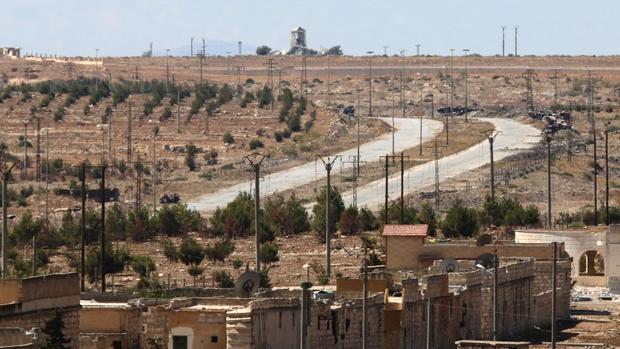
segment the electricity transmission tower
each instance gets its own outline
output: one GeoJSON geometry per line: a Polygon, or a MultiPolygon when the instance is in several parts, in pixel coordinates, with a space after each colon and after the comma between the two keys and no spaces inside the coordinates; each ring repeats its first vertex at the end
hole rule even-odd
{"type": "Polygon", "coordinates": [[[446,146],[438,145],[438,141],[435,137],[432,148],[432,152],[434,163],[434,175],[435,179],[434,184],[434,193],[436,210],[439,210],[440,204],[440,191],[439,168],[439,159],[441,156],[441,152],[439,148],[445,148],[446,146]]]}
{"type": "Polygon", "coordinates": [[[526,82],[526,99],[527,109],[528,113],[534,111],[533,87],[533,83],[534,79],[537,75],[534,71],[533,69],[527,69],[523,76],[525,78],[526,82]]]}

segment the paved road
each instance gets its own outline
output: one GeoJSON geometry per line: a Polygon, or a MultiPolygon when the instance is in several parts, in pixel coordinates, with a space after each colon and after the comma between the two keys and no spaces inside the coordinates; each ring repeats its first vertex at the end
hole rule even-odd
{"type": "MultiPolygon", "coordinates": [[[[310,162],[289,169],[267,175],[261,181],[261,194],[265,196],[301,186],[326,176],[326,173],[321,163],[310,162]]],[[[218,206],[222,207],[235,198],[239,192],[251,190],[253,181],[248,181],[221,189],[216,192],[202,196],[187,204],[203,213],[213,212],[218,206]]],[[[419,144],[419,118],[395,118],[395,151],[398,153],[419,144]]],[[[387,153],[391,153],[392,147],[392,132],[379,136],[376,140],[360,145],[360,156],[362,160],[369,159],[375,160],[387,153]]],[[[432,139],[443,129],[443,124],[439,121],[424,119],[422,129],[422,142],[432,139]]],[[[337,154],[346,162],[357,153],[357,149],[353,148],[337,154]]],[[[351,169],[352,163],[342,163],[342,169],[351,169]]],[[[385,122],[391,126],[391,118],[381,118],[385,122]]],[[[340,164],[336,167],[340,170],[340,164]]]]}
{"type": "MultiPolygon", "coordinates": [[[[541,132],[532,126],[523,124],[511,119],[495,118],[484,118],[483,120],[493,123],[496,130],[501,131],[494,141],[494,160],[498,161],[508,156],[535,146],[541,138],[541,132]]],[[[439,159],[439,176],[440,182],[457,176],[468,171],[478,168],[490,162],[489,141],[485,140],[461,152],[439,159]]],[[[405,194],[417,191],[434,184],[434,161],[430,161],[405,171],[405,194]]],[[[358,188],[358,206],[367,206],[372,209],[380,208],[384,204],[385,184],[385,179],[380,179],[358,188]]],[[[389,197],[393,200],[400,197],[400,173],[389,178],[389,197]]],[[[343,199],[348,206],[352,201],[352,192],[344,192],[343,199]]]]}

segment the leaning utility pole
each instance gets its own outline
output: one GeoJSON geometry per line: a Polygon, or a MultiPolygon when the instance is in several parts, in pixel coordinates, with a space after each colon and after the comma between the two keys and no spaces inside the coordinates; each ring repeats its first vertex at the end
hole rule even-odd
{"type": "Polygon", "coordinates": [[[255,175],[255,218],[254,216],[255,224],[255,257],[256,271],[260,273],[260,214],[260,170],[262,163],[267,156],[257,153],[243,156],[243,160],[248,163],[251,167],[255,175]]]}
{"type": "Polygon", "coordinates": [[[331,171],[335,162],[341,156],[337,155],[332,158],[328,157],[326,159],[320,155],[315,156],[321,160],[324,165],[325,169],[327,173],[326,200],[325,204],[326,208],[325,215],[325,229],[326,251],[326,276],[329,278],[331,275],[331,253],[330,249],[331,243],[330,223],[330,203],[331,181],[331,171]]]}
{"type": "Polygon", "coordinates": [[[2,234],[1,238],[2,258],[2,266],[1,275],[4,279],[8,274],[8,260],[7,256],[8,244],[7,240],[8,236],[8,212],[7,210],[9,202],[8,195],[8,183],[11,171],[18,162],[14,161],[9,166],[9,159],[3,159],[4,163],[0,170],[0,174],[2,181],[2,234]]]}

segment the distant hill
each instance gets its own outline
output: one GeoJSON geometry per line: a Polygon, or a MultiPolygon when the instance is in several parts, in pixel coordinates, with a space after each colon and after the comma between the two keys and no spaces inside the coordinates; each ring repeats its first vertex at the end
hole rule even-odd
{"type": "MultiPolygon", "coordinates": [[[[237,42],[222,41],[214,40],[206,40],[206,50],[207,56],[226,56],[228,51],[230,55],[238,55],[238,46],[237,42]]],[[[187,45],[186,45],[170,49],[170,56],[189,56],[191,51],[189,41],[187,45]]],[[[257,46],[243,43],[242,46],[242,54],[247,55],[251,54],[252,55],[256,54],[256,50],[257,46]]],[[[202,48],[202,41],[198,39],[194,39],[194,54],[198,53],[202,48]]],[[[165,49],[161,50],[155,49],[154,56],[165,56],[166,52],[165,49]]]]}

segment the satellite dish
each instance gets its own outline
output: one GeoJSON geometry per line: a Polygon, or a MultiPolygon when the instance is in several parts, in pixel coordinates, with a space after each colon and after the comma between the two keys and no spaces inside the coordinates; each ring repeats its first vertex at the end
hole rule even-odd
{"type": "Polygon", "coordinates": [[[451,258],[445,258],[440,264],[440,269],[442,273],[449,273],[458,272],[459,270],[459,265],[457,261],[455,259],[451,258]]]}
{"type": "Polygon", "coordinates": [[[495,264],[495,257],[493,254],[489,253],[485,253],[480,255],[477,259],[475,263],[475,265],[479,265],[485,268],[486,269],[490,269],[494,268],[495,264]]]}
{"type": "Polygon", "coordinates": [[[493,236],[490,234],[483,234],[479,236],[476,241],[476,245],[480,247],[480,246],[484,246],[492,243],[493,241],[493,236]]]}
{"type": "Polygon", "coordinates": [[[257,272],[248,270],[243,273],[236,279],[235,284],[235,293],[240,297],[249,298],[259,287],[261,278],[261,274],[257,272]]]}

